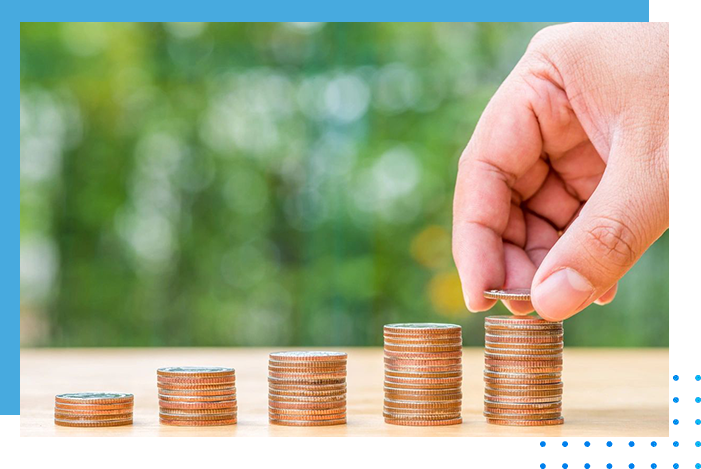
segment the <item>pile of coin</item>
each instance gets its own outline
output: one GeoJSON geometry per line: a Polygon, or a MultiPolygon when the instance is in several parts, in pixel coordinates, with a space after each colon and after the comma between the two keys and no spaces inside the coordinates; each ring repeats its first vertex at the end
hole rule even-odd
{"type": "Polygon", "coordinates": [[[133,424],[133,407],[134,399],[133,394],[121,393],[88,392],[84,393],[76,393],[60,394],[55,396],[55,424],[60,426],[77,427],[102,427],[128,425],[133,424]]]}
{"type": "Polygon", "coordinates": [[[318,351],[273,352],[269,356],[269,422],[277,425],[298,426],[320,426],[346,424],[346,376],[347,354],[340,352],[318,351]]]}
{"type": "Polygon", "coordinates": [[[461,412],[462,400],[462,334],[460,325],[428,323],[412,323],[410,324],[392,324],[384,326],[384,358],[385,370],[383,415],[386,423],[399,425],[418,426],[429,426],[462,424],[461,412]]]}
{"type": "Polygon", "coordinates": [[[166,367],[157,370],[157,378],[159,405],[159,415],[161,424],[180,426],[216,426],[237,424],[237,406],[235,380],[235,372],[234,368],[214,367],[166,367]]]}
{"type": "Polygon", "coordinates": [[[510,316],[490,316],[485,319],[485,379],[484,414],[488,423],[501,425],[528,426],[559,425],[565,422],[561,414],[563,384],[561,380],[561,374],[563,362],[563,322],[549,322],[534,316],[510,316]]]}

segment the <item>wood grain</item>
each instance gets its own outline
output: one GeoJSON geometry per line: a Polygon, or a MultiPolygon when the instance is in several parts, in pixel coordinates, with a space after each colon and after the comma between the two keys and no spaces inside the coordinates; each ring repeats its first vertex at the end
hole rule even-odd
{"type": "Polygon", "coordinates": [[[282,427],[269,424],[267,418],[267,356],[271,349],[240,348],[236,349],[25,349],[20,352],[21,378],[20,382],[21,402],[20,435],[25,436],[551,436],[668,436],[668,349],[566,349],[565,354],[563,412],[566,422],[563,426],[536,428],[505,427],[486,424],[482,416],[483,372],[483,350],[476,348],[466,349],[463,357],[464,375],[463,424],[446,427],[402,427],[385,424],[381,415],[383,371],[382,350],[377,348],[334,348],[348,352],[348,425],[310,428],[282,427]],[[230,366],[236,368],[238,399],[238,425],[225,427],[183,428],[163,426],[158,423],[156,370],[159,366],[201,365],[230,366]],[[129,392],[135,395],[134,426],[84,429],[58,427],[53,424],[54,396],[60,392],[109,391],[129,392]]]}

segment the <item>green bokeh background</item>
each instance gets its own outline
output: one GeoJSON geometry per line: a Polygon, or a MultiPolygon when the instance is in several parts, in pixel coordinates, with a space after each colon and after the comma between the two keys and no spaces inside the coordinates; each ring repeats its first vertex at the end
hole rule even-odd
{"type": "MultiPolygon", "coordinates": [[[[466,312],[450,251],[452,195],[459,156],[489,98],[526,49],[529,40],[541,24],[24,24],[20,28],[20,221],[21,343],[25,346],[206,346],[381,345],[383,323],[406,321],[456,322],[464,326],[465,345],[483,343],[483,316],[466,312]]],[[[593,306],[566,323],[567,344],[585,346],[668,346],[668,235],[664,235],[621,282],[617,300],[607,307],[593,306]]]]}

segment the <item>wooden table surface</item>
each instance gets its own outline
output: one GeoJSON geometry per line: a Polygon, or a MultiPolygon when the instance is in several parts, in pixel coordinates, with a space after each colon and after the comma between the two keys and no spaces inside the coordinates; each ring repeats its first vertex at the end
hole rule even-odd
{"type": "Polygon", "coordinates": [[[482,416],[483,382],[483,349],[466,347],[463,358],[463,424],[443,427],[404,427],[385,424],[382,417],[383,385],[382,349],[376,348],[335,348],[348,352],[348,425],[326,427],[282,427],[269,424],[267,418],[267,354],[274,350],[252,348],[218,349],[173,348],[169,349],[23,349],[20,353],[21,375],[21,403],[20,432],[22,436],[551,436],[668,436],[668,349],[566,349],[565,356],[563,411],[566,423],[560,426],[524,428],[487,425],[482,416]],[[204,365],[235,367],[237,376],[238,424],[223,427],[185,428],[160,425],[158,421],[156,371],[159,366],[204,365]],[[135,395],[134,424],[130,426],[106,428],[68,428],[55,426],[53,422],[54,396],[62,392],[107,391],[129,392],[135,395]]]}

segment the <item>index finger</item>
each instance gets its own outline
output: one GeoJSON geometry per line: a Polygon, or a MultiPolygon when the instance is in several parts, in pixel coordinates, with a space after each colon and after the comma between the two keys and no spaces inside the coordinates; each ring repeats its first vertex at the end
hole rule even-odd
{"type": "Polygon", "coordinates": [[[453,208],[453,254],[460,276],[466,305],[471,312],[488,310],[496,301],[483,298],[483,291],[503,287],[507,275],[502,237],[508,226],[514,186],[518,180],[520,187],[525,180],[527,186],[542,184],[539,180],[547,175],[547,164],[537,171],[531,183],[527,174],[539,159],[542,149],[542,141],[538,120],[530,104],[530,91],[515,78],[513,72],[493,97],[480,119],[473,135],[460,159],[453,208]]]}

